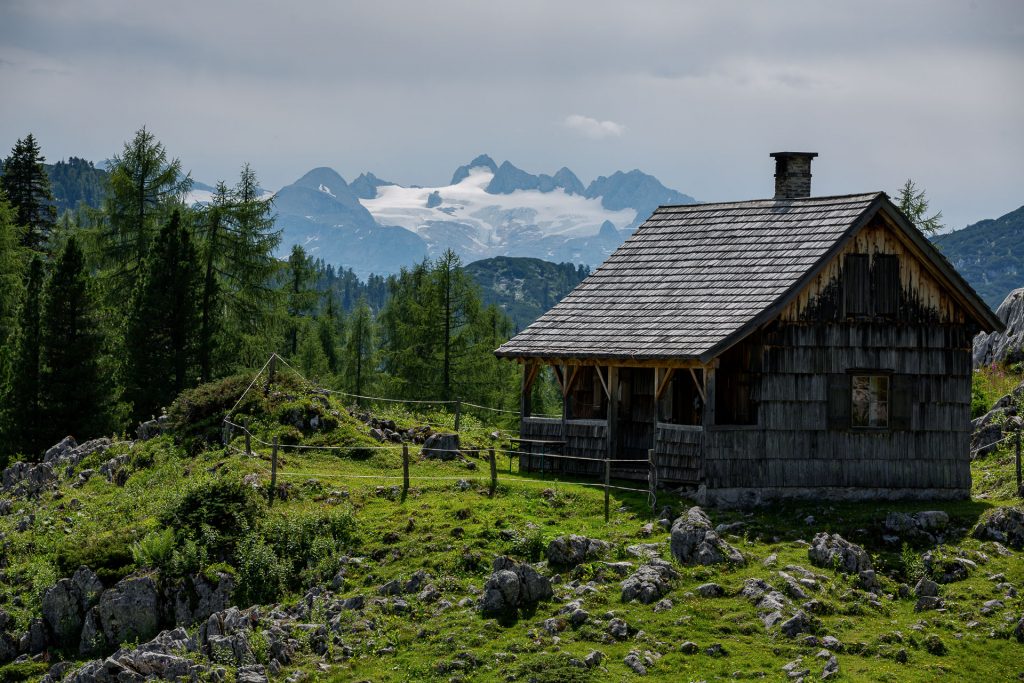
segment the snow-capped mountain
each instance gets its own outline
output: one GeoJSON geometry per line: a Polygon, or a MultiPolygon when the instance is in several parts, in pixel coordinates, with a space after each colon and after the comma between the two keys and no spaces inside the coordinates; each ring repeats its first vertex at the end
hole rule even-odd
{"type": "Polygon", "coordinates": [[[286,254],[293,244],[301,244],[313,255],[365,277],[370,273],[389,273],[452,248],[467,262],[495,256],[525,256],[597,266],[659,205],[694,203],[693,198],[665,187],[655,178],[638,170],[598,178],[586,186],[565,166],[552,175],[528,173],[506,161],[499,165],[485,154],[456,169],[450,184],[437,187],[405,187],[364,172],[350,184],[331,168],[316,168],[274,195],[278,227],[283,230],[282,253],[286,254]]]}

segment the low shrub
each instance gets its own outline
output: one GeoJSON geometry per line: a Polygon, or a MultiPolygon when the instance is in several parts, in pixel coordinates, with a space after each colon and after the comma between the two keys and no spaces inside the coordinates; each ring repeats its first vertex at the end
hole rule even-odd
{"type": "Polygon", "coordinates": [[[131,550],[133,559],[136,566],[161,569],[169,567],[175,550],[175,538],[173,529],[169,528],[151,532],[132,545],[131,550]]]}
{"type": "Polygon", "coordinates": [[[174,528],[180,539],[197,538],[207,533],[202,528],[208,527],[217,533],[218,541],[225,546],[225,552],[230,553],[235,541],[248,531],[255,529],[266,514],[266,504],[262,496],[250,486],[236,478],[207,478],[191,483],[175,504],[161,516],[160,522],[165,526],[174,528]]]}
{"type": "Polygon", "coordinates": [[[255,604],[268,604],[276,601],[283,592],[288,574],[288,567],[276,555],[273,548],[269,545],[257,533],[250,533],[239,542],[236,555],[236,575],[237,584],[234,596],[240,606],[247,606],[255,604]]]}
{"type": "Polygon", "coordinates": [[[89,566],[106,585],[112,585],[135,570],[135,565],[131,545],[123,535],[107,534],[95,536],[85,537],[78,543],[70,543],[58,550],[55,557],[56,563],[61,576],[69,576],[81,566],[89,566]]]}

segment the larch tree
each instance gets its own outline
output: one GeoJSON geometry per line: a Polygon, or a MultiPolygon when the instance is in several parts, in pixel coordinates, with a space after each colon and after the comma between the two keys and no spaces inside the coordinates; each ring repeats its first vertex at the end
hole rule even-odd
{"type": "Polygon", "coordinates": [[[183,390],[194,383],[200,318],[198,305],[201,276],[197,254],[188,228],[182,224],[181,213],[175,210],[155,241],[152,252],[145,262],[143,274],[133,298],[126,336],[127,362],[124,397],[132,403],[135,418],[141,420],[157,414],[183,390]]]}
{"type": "Polygon", "coordinates": [[[243,167],[238,184],[232,189],[222,182],[218,183],[211,203],[202,211],[198,223],[198,235],[204,272],[201,299],[202,330],[200,334],[200,374],[204,382],[233,367],[250,365],[272,349],[271,338],[278,294],[274,287],[274,277],[280,266],[273,253],[280,243],[281,235],[274,225],[272,200],[262,197],[255,173],[248,164],[243,167]]]}
{"type": "Polygon", "coordinates": [[[895,204],[906,217],[926,236],[932,237],[946,227],[941,221],[943,212],[939,211],[928,217],[929,204],[925,191],[919,187],[909,178],[900,189],[895,199],[895,204]]]}
{"type": "Polygon", "coordinates": [[[9,156],[3,161],[3,174],[0,178],[0,185],[16,213],[16,223],[24,228],[21,242],[23,246],[36,251],[46,251],[57,218],[54,198],[39,145],[30,132],[25,138],[17,140],[9,156]]]}
{"type": "Polygon", "coordinates": [[[107,182],[99,239],[104,263],[109,269],[111,299],[115,304],[127,301],[141,276],[142,266],[155,237],[174,209],[182,207],[184,196],[191,187],[191,178],[183,173],[179,159],[169,159],[165,147],[143,126],[124,147],[121,153],[113,157],[107,182]]]}
{"type": "Polygon", "coordinates": [[[299,335],[305,318],[311,315],[316,305],[316,293],[313,287],[315,274],[311,260],[302,247],[294,244],[289,258],[285,265],[285,294],[288,319],[286,341],[287,352],[289,356],[295,356],[298,350],[299,335]]]}
{"type": "Polygon", "coordinates": [[[101,366],[105,340],[100,324],[96,296],[86,271],[84,255],[75,236],[70,236],[57,258],[43,291],[40,319],[40,398],[44,420],[44,442],[50,443],[70,433],[79,441],[98,436],[112,428],[111,387],[101,366]]]}
{"type": "Polygon", "coordinates": [[[375,323],[372,312],[364,297],[361,297],[349,317],[343,355],[343,368],[346,380],[344,387],[356,395],[365,395],[366,389],[372,379],[375,365],[376,340],[375,323]]]}

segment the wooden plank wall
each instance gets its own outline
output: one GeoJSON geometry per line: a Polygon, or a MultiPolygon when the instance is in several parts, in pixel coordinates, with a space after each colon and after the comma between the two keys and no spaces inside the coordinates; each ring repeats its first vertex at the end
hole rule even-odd
{"type": "MultiPolygon", "coordinates": [[[[603,459],[607,451],[607,423],[603,420],[581,420],[567,420],[564,454],[581,457],[603,459]]],[[[559,419],[530,417],[521,421],[520,435],[524,438],[543,440],[562,440],[562,424],[559,419]]],[[[546,472],[586,476],[603,477],[603,463],[550,458],[545,460],[546,472]]],[[[520,466],[522,470],[540,471],[541,458],[539,454],[520,456],[520,466]]]]}
{"type": "Polygon", "coordinates": [[[701,451],[703,440],[703,428],[699,426],[681,425],[658,423],[656,431],[656,442],[655,451],[659,482],[669,483],[698,484],[701,476],[701,451]]]}
{"type": "Polygon", "coordinates": [[[765,372],[753,383],[759,423],[757,428],[715,426],[705,433],[705,482],[708,488],[761,488],[847,487],[917,489],[970,489],[969,463],[971,363],[968,328],[964,325],[931,326],[862,323],[854,324],[778,324],[766,331],[762,350],[765,372]],[[885,368],[912,381],[909,431],[828,430],[828,375],[855,368],[885,368]]]}

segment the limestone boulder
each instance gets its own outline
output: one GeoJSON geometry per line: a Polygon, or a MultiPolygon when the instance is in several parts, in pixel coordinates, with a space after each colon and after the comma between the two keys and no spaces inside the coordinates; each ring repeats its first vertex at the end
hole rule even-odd
{"type": "Polygon", "coordinates": [[[728,562],[737,565],[746,564],[743,555],[735,548],[719,537],[709,518],[700,507],[691,507],[683,516],[676,519],[671,528],[670,545],[671,553],[676,560],[685,565],[710,565],[728,562]]]}

